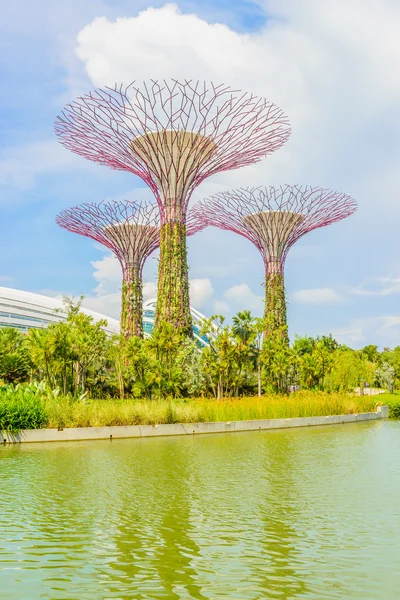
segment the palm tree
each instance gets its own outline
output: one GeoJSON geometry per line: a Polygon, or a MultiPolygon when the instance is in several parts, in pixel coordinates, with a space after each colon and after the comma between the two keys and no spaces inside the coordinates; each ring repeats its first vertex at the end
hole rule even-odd
{"type": "Polygon", "coordinates": [[[255,318],[251,314],[250,310],[244,310],[238,312],[233,318],[233,325],[232,329],[234,334],[239,337],[242,342],[246,344],[250,341],[254,334],[254,330],[255,318]]]}

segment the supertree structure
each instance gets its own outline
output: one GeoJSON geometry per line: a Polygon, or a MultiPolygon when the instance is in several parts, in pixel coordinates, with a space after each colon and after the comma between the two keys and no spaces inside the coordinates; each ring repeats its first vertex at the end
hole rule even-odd
{"type": "MultiPolygon", "coordinates": [[[[261,187],[235,190],[217,194],[198,203],[193,209],[194,217],[204,224],[235,232],[249,239],[260,251],[265,267],[265,304],[266,334],[276,331],[286,325],[286,305],[284,283],[284,265],[289,249],[301,237],[312,230],[323,227],[347,217],[354,213],[357,207],[356,201],[348,195],[316,187],[293,185],[285,185],[278,187],[261,187]]],[[[283,333],[287,337],[286,326],[283,333]]]]}
{"type": "MultiPolygon", "coordinates": [[[[160,217],[157,205],[149,205],[144,203],[127,201],[103,201],[98,204],[92,203],[86,203],[66,209],[60,212],[56,219],[57,224],[61,227],[75,233],[91,238],[107,247],[118,259],[122,268],[122,303],[120,327],[121,333],[127,337],[134,335],[143,337],[143,312],[142,273],[144,264],[149,255],[160,246],[160,217]]],[[[192,218],[189,211],[186,222],[188,235],[192,235],[203,228],[203,224],[192,218]]]]}
{"type": "Polygon", "coordinates": [[[156,324],[165,319],[190,335],[191,327],[186,241],[186,215],[189,200],[194,189],[206,178],[216,173],[252,164],[281,147],[290,136],[290,127],[287,119],[279,107],[264,99],[232,89],[227,86],[189,80],[151,80],[146,82],[100,89],[79,98],[65,107],[55,124],[56,133],[64,146],[83,157],[118,170],[128,171],[142,178],[153,192],[159,206],[161,220],[159,269],[156,324]]]}

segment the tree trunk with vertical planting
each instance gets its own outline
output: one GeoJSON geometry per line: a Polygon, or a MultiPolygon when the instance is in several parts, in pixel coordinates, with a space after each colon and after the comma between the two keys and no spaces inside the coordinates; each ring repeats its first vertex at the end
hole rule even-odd
{"type": "Polygon", "coordinates": [[[171,323],[179,331],[188,336],[192,336],[192,321],[189,300],[189,287],[186,240],[186,224],[176,221],[170,221],[161,226],[160,235],[160,251],[156,316],[156,328],[164,321],[171,323]]]}
{"type": "Polygon", "coordinates": [[[272,335],[281,330],[285,340],[289,343],[287,332],[287,325],[286,302],[283,273],[276,271],[268,271],[267,269],[265,283],[266,289],[264,318],[266,323],[266,337],[272,335]]]}
{"type": "Polygon", "coordinates": [[[143,301],[142,280],[139,266],[135,265],[127,268],[122,285],[122,299],[121,322],[121,334],[127,338],[132,336],[143,337],[143,301]]]}

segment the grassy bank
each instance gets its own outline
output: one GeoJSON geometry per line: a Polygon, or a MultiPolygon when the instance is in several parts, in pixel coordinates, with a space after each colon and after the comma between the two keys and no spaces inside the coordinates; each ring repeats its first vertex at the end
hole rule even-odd
{"type": "Polygon", "coordinates": [[[275,395],[218,400],[210,399],[171,400],[167,401],[126,399],[122,400],[88,400],[84,402],[61,397],[49,398],[45,392],[33,393],[26,389],[20,389],[15,392],[8,391],[6,395],[0,395],[0,429],[15,431],[20,429],[84,427],[196,422],[231,421],[257,419],[267,419],[350,414],[375,411],[377,403],[389,404],[395,412],[390,416],[400,416],[400,394],[358,397],[348,394],[302,391],[286,397],[275,395]]]}
{"type": "Polygon", "coordinates": [[[379,404],[384,404],[389,406],[389,417],[394,418],[400,419],[400,391],[396,391],[392,394],[388,393],[385,393],[375,397],[377,399],[379,399],[379,404]]]}
{"type": "Polygon", "coordinates": [[[375,410],[377,398],[351,396],[343,394],[335,394],[304,392],[299,392],[288,397],[272,396],[222,400],[218,401],[210,399],[160,401],[116,400],[90,401],[85,403],[72,403],[66,400],[50,401],[46,402],[46,411],[48,415],[48,427],[88,427],[189,422],[202,422],[301,417],[367,412],[375,410]]]}

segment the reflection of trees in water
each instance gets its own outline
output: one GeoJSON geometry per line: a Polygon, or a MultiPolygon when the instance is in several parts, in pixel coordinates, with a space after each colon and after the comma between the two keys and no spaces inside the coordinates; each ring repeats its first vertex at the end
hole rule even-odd
{"type": "Polygon", "coordinates": [[[301,597],[309,591],[303,576],[296,568],[297,563],[301,566],[298,560],[299,552],[295,546],[300,540],[293,528],[288,525],[284,520],[270,517],[266,515],[263,519],[263,537],[261,541],[264,552],[263,560],[255,563],[254,573],[259,583],[260,590],[265,598],[280,598],[286,600],[301,597]]]}
{"type": "Polygon", "coordinates": [[[185,440],[146,440],[141,449],[140,457],[136,457],[141,466],[136,465],[131,481],[127,484],[126,480],[129,476],[129,463],[125,466],[123,479],[125,480],[123,491],[118,500],[118,512],[114,517],[118,523],[112,537],[115,550],[115,559],[107,565],[107,575],[114,581],[106,586],[110,592],[122,592],[134,598],[159,598],[178,599],[184,597],[204,599],[193,562],[200,551],[190,534],[190,476],[189,472],[190,450],[185,440]]]}
{"type": "Polygon", "coordinates": [[[301,517],[303,488],[298,462],[303,460],[304,445],[297,442],[295,432],[275,432],[268,434],[240,434],[192,439],[137,440],[83,448],[70,453],[60,449],[49,453],[35,469],[35,489],[46,490],[46,500],[40,504],[41,516],[35,526],[38,537],[59,548],[65,562],[65,583],[46,581],[49,588],[58,585],[69,591],[87,583],[86,591],[96,590],[98,597],[117,597],[123,599],[189,598],[240,597],[239,591],[243,589],[245,599],[274,598],[291,599],[303,597],[309,590],[305,582],[302,540],[296,524],[301,517]]]}
{"type": "Polygon", "coordinates": [[[262,524],[261,541],[264,553],[264,560],[256,563],[255,574],[265,598],[279,598],[286,600],[303,597],[309,590],[300,569],[304,564],[304,558],[299,547],[303,540],[292,524],[300,520],[298,496],[299,490],[299,480],[296,467],[301,459],[299,455],[299,440],[295,432],[281,432],[264,435],[263,443],[268,460],[265,466],[265,476],[268,482],[268,489],[260,508],[260,519],[262,524]]]}

